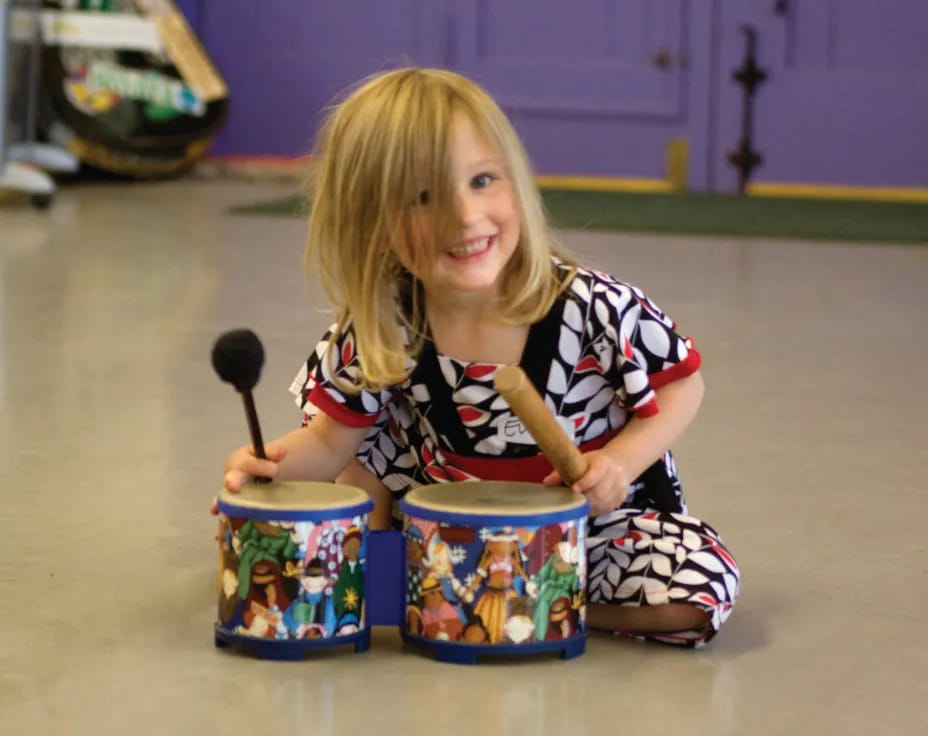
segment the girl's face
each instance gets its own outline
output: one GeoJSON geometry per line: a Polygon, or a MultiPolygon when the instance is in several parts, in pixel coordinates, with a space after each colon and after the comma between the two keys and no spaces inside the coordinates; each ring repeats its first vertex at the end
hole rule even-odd
{"type": "MultiPolygon", "coordinates": [[[[419,278],[428,294],[442,296],[452,296],[467,293],[495,291],[502,273],[517,247],[520,236],[520,221],[513,189],[500,154],[491,147],[466,116],[458,114],[453,123],[451,146],[452,174],[455,208],[460,227],[457,237],[451,242],[437,244],[436,251],[423,260],[423,267],[417,270],[408,254],[396,254],[402,264],[419,278]]],[[[415,248],[430,247],[431,237],[428,193],[423,191],[414,213],[415,248]]]]}

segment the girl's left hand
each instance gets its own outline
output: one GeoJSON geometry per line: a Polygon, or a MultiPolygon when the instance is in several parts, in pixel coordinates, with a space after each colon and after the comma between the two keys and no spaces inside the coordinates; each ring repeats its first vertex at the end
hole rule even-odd
{"type": "MultiPolygon", "coordinates": [[[[612,456],[600,449],[584,454],[589,464],[587,472],[570,486],[571,490],[587,495],[590,505],[590,515],[595,516],[611,511],[621,506],[627,498],[630,482],[624,469],[612,456]]],[[[543,479],[544,485],[564,485],[563,479],[556,470],[543,479]]]]}

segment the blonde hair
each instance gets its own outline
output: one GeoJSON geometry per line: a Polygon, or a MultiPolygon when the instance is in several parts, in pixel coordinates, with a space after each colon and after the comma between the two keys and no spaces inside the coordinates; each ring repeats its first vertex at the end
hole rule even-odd
{"type": "Polygon", "coordinates": [[[454,117],[464,114],[501,158],[511,184],[520,220],[520,241],[501,279],[501,320],[511,324],[531,324],[547,313],[573,273],[553,268],[552,255],[563,258],[550,232],[528,158],[508,119],[488,94],[471,81],[452,72],[434,69],[403,68],[369,77],[328,113],[317,138],[310,181],[311,212],[309,217],[306,256],[308,275],[317,269],[328,298],[338,307],[337,324],[329,345],[350,325],[354,332],[361,371],[360,385],[341,388],[377,390],[403,381],[427,331],[421,286],[401,265],[394,252],[402,249],[419,259],[428,257],[412,247],[412,211],[423,189],[428,192],[430,212],[434,214],[433,238],[443,238],[460,229],[454,206],[451,176],[451,130],[454,117]]]}

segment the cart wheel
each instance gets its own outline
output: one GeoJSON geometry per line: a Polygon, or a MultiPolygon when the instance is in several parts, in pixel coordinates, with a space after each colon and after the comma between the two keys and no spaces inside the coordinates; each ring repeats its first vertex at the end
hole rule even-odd
{"type": "Polygon", "coordinates": [[[53,203],[53,195],[49,192],[44,194],[35,194],[31,196],[32,205],[38,209],[46,209],[53,203]]]}

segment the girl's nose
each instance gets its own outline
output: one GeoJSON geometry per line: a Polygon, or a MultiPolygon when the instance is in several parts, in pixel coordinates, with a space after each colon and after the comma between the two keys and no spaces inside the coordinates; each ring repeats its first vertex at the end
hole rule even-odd
{"type": "Polygon", "coordinates": [[[474,223],[479,217],[480,212],[479,207],[479,200],[471,191],[457,195],[455,205],[457,214],[460,220],[465,227],[474,223]]]}

